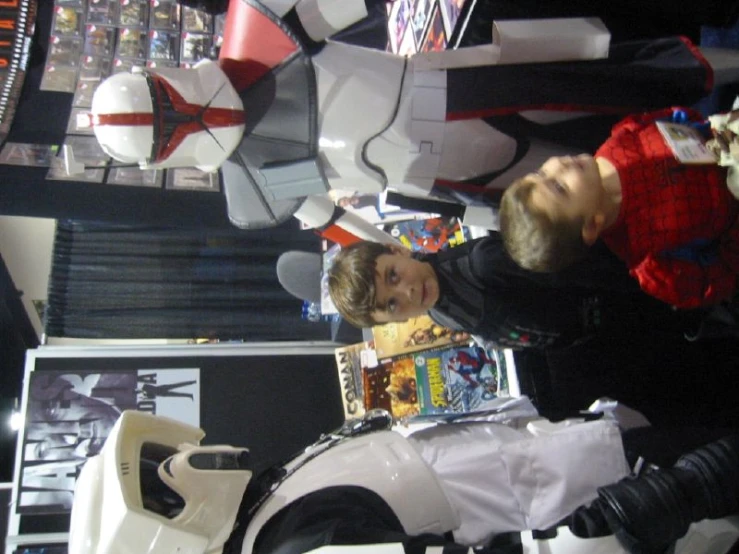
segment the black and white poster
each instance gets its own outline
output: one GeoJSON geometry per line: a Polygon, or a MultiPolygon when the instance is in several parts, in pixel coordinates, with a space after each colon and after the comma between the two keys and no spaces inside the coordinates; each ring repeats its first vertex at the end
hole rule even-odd
{"type": "Polygon", "coordinates": [[[157,369],[136,368],[124,371],[94,372],[82,369],[78,371],[32,371],[28,376],[28,393],[18,496],[15,510],[20,514],[37,514],[71,511],[74,485],[81,467],[89,457],[98,454],[118,418],[123,410],[139,410],[170,417],[195,426],[200,425],[200,372],[198,368],[179,368],[157,369]]]}
{"type": "Polygon", "coordinates": [[[226,444],[249,447],[255,473],[287,459],[344,422],[343,411],[334,357],[335,343],[248,343],[190,344],[159,346],[110,346],[102,347],[44,346],[27,352],[22,407],[24,425],[18,438],[8,528],[10,536],[40,544],[64,541],[69,530],[73,488],[82,465],[99,451],[122,409],[135,409],[170,417],[204,429],[206,435],[202,444],[226,444]]]}

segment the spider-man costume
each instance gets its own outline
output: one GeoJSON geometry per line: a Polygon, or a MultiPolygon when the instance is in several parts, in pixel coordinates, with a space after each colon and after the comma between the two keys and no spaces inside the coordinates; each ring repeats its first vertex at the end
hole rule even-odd
{"type": "MultiPolygon", "coordinates": [[[[675,157],[655,124],[656,120],[669,118],[674,112],[669,109],[630,117],[615,126],[611,138],[596,152],[596,157],[606,158],[616,167],[621,181],[622,201],[618,220],[602,234],[603,241],[628,265],[631,275],[637,279],[644,291],[679,308],[693,308],[730,299],[734,293],[739,272],[739,202],[728,192],[725,169],[713,164],[687,165],[680,163],[675,157]]],[[[694,122],[703,118],[697,112],[685,111],[694,122]]]]}

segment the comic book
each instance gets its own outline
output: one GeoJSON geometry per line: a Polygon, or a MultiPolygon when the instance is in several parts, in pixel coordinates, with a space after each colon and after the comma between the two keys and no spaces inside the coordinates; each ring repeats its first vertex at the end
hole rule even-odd
{"type": "Polygon", "coordinates": [[[469,343],[470,335],[465,332],[452,330],[437,324],[426,314],[406,321],[373,326],[372,331],[376,351],[379,358],[405,354],[434,347],[444,346],[457,343],[469,343]]]}
{"type": "Polygon", "coordinates": [[[341,347],[335,349],[335,357],[337,366],[342,403],[344,410],[345,418],[349,419],[363,416],[364,410],[363,368],[376,367],[377,359],[371,340],[341,347]]]}
{"type": "Polygon", "coordinates": [[[341,207],[348,211],[352,212],[371,224],[380,226],[393,222],[414,219],[426,219],[430,214],[404,209],[386,203],[386,192],[374,194],[360,193],[334,189],[329,191],[328,195],[336,205],[341,207]]]}
{"type": "Polygon", "coordinates": [[[477,411],[486,409],[486,403],[500,396],[507,396],[507,382],[504,371],[500,366],[496,355],[478,346],[451,346],[444,348],[437,348],[419,352],[412,355],[415,367],[418,396],[421,414],[456,413],[477,411]]]}
{"type": "Polygon", "coordinates": [[[395,419],[402,419],[420,414],[420,405],[417,387],[415,366],[413,356],[406,355],[387,359],[380,362],[375,368],[363,368],[364,406],[366,410],[382,408],[390,412],[395,419]]]}
{"type": "Polygon", "coordinates": [[[458,219],[454,217],[433,217],[428,219],[408,220],[384,225],[382,228],[412,251],[437,252],[457,245],[469,239],[469,231],[461,225],[458,219]]]}

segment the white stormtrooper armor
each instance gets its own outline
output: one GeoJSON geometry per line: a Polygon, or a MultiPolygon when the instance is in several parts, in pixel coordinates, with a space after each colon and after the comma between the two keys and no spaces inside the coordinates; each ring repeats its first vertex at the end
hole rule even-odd
{"type": "MultiPolygon", "coordinates": [[[[566,527],[558,527],[556,536],[551,538],[535,538],[531,531],[521,532],[521,554],[628,554],[627,550],[622,546],[614,536],[594,538],[578,538],[566,527]]],[[[725,554],[730,551],[739,536],[739,516],[733,516],[719,520],[707,520],[692,525],[686,536],[678,541],[672,554],[725,554]]],[[[397,543],[353,546],[326,546],[313,550],[308,554],[405,554],[403,546],[397,543]]],[[[438,554],[442,552],[441,547],[428,547],[425,554],[438,554]]],[[[475,550],[470,548],[466,554],[475,554],[475,550]]]]}
{"type": "MultiPolygon", "coordinates": [[[[501,170],[515,158],[516,141],[479,120],[446,121],[446,59],[435,59],[433,66],[386,53],[330,41],[310,59],[316,87],[317,121],[314,131],[319,149],[278,168],[268,159],[247,170],[222,165],[238,146],[252,107],[242,105],[243,83],[236,83],[256,64],[272,67],[291,59],[291,45],[279,37],[261,41],[247,38],[293,8],[307,36],[319,42],[368,15],[364,0],[267,0],[260,2],[233,1],[227,14],[220,65],[205,60],[191,69],[136,70],[132,75],[114,75],[99,87],[92,102],[92,122],[95,133],[104,150],[120,162],[137,163],[144,168],[195,166],[207,172],[223,167],[224,185],[231,222],[242,228],[260,228],[277,224],[293,214],[311,228],[339,227],[349,234],[341,243],[353,242],[351,237],[388,242],[393,240],[360,218],[336,209],[325,193],[330,189],[379,194],[389,186],[409,196],[428,196],[436,179],[460,180],[501,170]],[[172,111],[166,103],[179,94],[190,111],[202,107],[195,122],[162,124],[160,114],[172,111]],[[145,95],[154,83],[167,83],[167,94],[145,95]],[[254,21],[240,26],[240,20],[258,13],[254,21]]],[[[466,224],[497,228],[497,219],[490,208],[471,205],[466,224]]],[[[474,48],[466,56],[452,55],[454,65],[465,65],[474,57],[477,64],[494,62],[474,48]]],[[[268,141],[274,128],[294,127],[289,115],[258,130],[268,141]]],[[[537,163],[560,150],[537,151],[536,143],[528,150],[537,163]]],[[[289,136],[281,143],[290,151],[289,136]]],[[[184,110],[175,108],[180,118],[184,110]]]]}
{"type": "MultiPolygon", "coordinates": [[[[73,505],[69,549],[70,554],[120,554],[133,552],[202,554],[220,552],[232,530],[251,472],[248,468],[248,450],[226,446],[198,446],[204,431],[167,418],[127,410],[117,422],[100,454],[87,461],[78,478],[73,505]]],[[[241,554],[251,554],[254,542],[261,529],[281,510],[314,491],[343,486],[361,487],[378,495],[394,512],[406,533],[413,536],[425,533],[442,534],[459,526],[457,515],[442,490],[436,476],[401,434],[388,429],[393,422],[386,411],[373,410],[360,420],[351,420],[339,431],[325,436],[281,468],[265,493],[251,502],[241,554]]],[[[524,554],[623,554],[627,553],[613,536],[590,539],[577,538],[565,527],[558,528],[555,537],[541,538],[527,531],[520,534],[524,554]]],[[[739,536],[739,517],[697,523],[677,545],[676,554],[725,554],[739,536]]],[[[312,552],[326,554],[404,554],[402,544],[321,547],[312,552]]],[[[428,547],[426,553],[441,554],[442,547],[428,547]]]]}
{"type": "Polygon", "coordinates": [[[319,146],[330,188],[367,193],[380,193],[388,186],[413,196],[428,196],[435,179],[462,180],[501,169],[511,161],[516,149],[515,141],[479,120],[446,121],[446,75],[444,71],[416,69],[413,58],[407,59],[346,44],[329,41],[319,54],[313,57],[317,79],[319,103],[321,107],[319,146]]]}
{"type": "MultiPolygon", "coordinates": [[[[251,473],[243,463],[247,450],[225,446],[198,446],[204,431],[169,419],[135,411],[125,411],[111,432],[102,451],[85,464],[77,481],[71,523],[70,552],[76,554],[114,554],[135,551],[155,554],[177,552],[196,554],[220,550],[230,534],[251,473]]],[[[269,495],[262,499],[250,522],[243,545],[243,553],[250,553],[255,539],[261,528],[282,508],[310,493],[327,487],[347,485],[365,488],[378,494],[392,509],[408,533],[443,533],[457,527],[459,523],[434,474],[402,435],[388,429],[391,419],[386,412],[369,412],[365,419],[346,426],[339,433],[326,436],[284,466],[285,475],[273,484],[269,495]],[[407,503],[409,494],[420,501],[417,505],[407,503]]]]}
{"type": "Polygon", "coordinates": [[[424,533],[442,534],[459,526],[458,517],[446,498],[435,475],[403,436],[391,430],[381,430],[351,438],[341,435],[331,436],[311,447],[285,467],[289,475],[255,513],[249,525],[243,545],[242,554],[249,554],[260,530],[280,509],[309,493],[326,488],[345,485],[359,487],[375,492],[383,499],[397,516],[406,532],[413,535],[424,533]],[[399,482],[403,483],[402,489],[397,486],[399,482]],[[407,502],[412,497],[414,502],[407,502]]]}
{"type": "Polygon", "coordinates": [[[245,466],[246,449],[227,446],[197,446],[204,435],[202,430],[170,419],[136,411],[125,411],[112,430],[101,452],[86,463],[77,481],[71,520],[69,552],[107,554],[134,552],[195,554],[219,550],[232,531],[238,508],[252,473],[245,466]]]}

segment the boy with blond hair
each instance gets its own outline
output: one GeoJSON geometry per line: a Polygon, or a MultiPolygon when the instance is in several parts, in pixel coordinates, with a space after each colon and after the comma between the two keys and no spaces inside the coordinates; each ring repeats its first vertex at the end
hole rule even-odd
{"type": "Polygon", "coordinates": [[[680,308],[693,308],[713,305],[731,299],[735,293],[739,268],[739,204],[727,188],[726,169],[714,164],[684,164],[679,161],[660,132],[657,122],[677,115],[699,121],[703,119],[696,111],[667,109],[657,112],[629,117],[614,127],[612,135],[594,155],[551,158],[535,173],[518,180],[504,192],[500,211],[501,231],[507,251],[520,267],[539,272],[558,271],[580,259],[599,238],[625,263],[644,291],[664,302],[680,308]]]}

